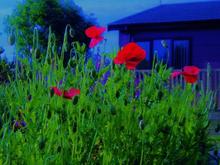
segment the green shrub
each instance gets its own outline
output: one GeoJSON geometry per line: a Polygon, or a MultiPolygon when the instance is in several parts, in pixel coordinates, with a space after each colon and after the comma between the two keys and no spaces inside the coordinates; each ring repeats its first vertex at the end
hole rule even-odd
{"type": "MultiPolygon", "coordinates": [[[[58,56],[57,53],[52,51],[52,45],[48,45],[47,55],[45,61],[38,62],[34,56],[31,64],[27,59],[20,59],[27,72],[17,72],[16,80],[5,86],[0,86],[0,96],[6,98],[0,100],[1,118],[1,123],[0,160],[6,164],[122,164],[205,164],[209,149],[208,126],[208,113],[210,109],[209,100],[210,94],[203,91],[195,91],[193,87],[189,84],[183,89],[178,86],[171,90],[166,86],[171,70],[166,68],[161,64],[157,64],[152,70],[150,75],[144,74],[144,79],[140,83],[138,87],[141,91],[139,98],[134,97],[135,90],[134,86],[135,76],[135,72],[126,70],[124,66],[112,66],[102,67],[100,71],[96,72],[91,60],[85,63],[83,54],[77,54],[76,58],[72,58],[68,66],[65,70],[63,66],[64,51],[62,55],[58,56]],[[51,93],[50,87],[57,86],[61,89],[67,89],[73,87],[81,90],[80,96],[75,96],[72,101],[51,93]],[[110,70],[111,75],[104,86],[100,80],[103,74],[110,70]],[[27,126],[17,126],[15,121],[19,122],[25,121],[27,126]],[[18,77],[25,73],[27,78],[22,80],[18,77]],[[199,93],[201,97],[196,97],[199,93]],[[32,73],[32,77],[28,76],[32,73]],[[61,84],[59,80],[63,80],[61,84]]],[[[75,52],[80,52],[76,47],[75,52]]],[[[52,33],[49,37],[51,40],[52,33]]]]}

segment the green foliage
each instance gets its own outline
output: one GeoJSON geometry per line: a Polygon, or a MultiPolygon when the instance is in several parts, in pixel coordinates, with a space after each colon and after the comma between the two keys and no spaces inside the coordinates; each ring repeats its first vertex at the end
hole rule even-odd
{"type": "Polygon", "coordinates": [[[18,50],[18,52],[28,55],[30,55],[31,46],[33,43],[33,38],[32,36],[34,28],[37,28],[39,31],[39,49],[41,53],[45,53],[44,51],[47,46],[47,39],[49,31],[49,27],[51,27],[56,35],[57,36],[56,41],[58,45],[62,44],[63,33],[67,24],[71,25],[71,37],[67,40],[72,41],[79,41],[81,44],[84,43],[87,45],[89,43],[89,39],[85,36],[84,31],[85,29],[94,24],[94,18],[89,18],[83,14],[82,9],[75,4],[70,4],[62,5],[60,0],[26,0],[20,3],[14,11],[12,15],[8,17],[8,24],[7,29],[9,33],[15,32],[16,36],[16,47],[18,50]]]}
{"type": "Polygon", "coordinates": [[[0,84],[4,83],[8,83],[10,79],[13,79],[14,77],[14,75],[13,70],[15,69],[15,65],[11,62],[6,61],[8,60],[2,59],[0,57],[0,84]]]}
{"type": "Polygon", "coordinates": [[[32,64],[26,59],[20,59],[23,67],[26,71],[17,71],[16,80],[5,86],[0,86],[0,97],[5,99],[0,100],[1,125],[0,160],[6,164],[122,164],[205,164],[209,148],[208,127],[208,113],[210,109],[209,102],[210,93],[204,93],[204,91],[195,91],[190,84],[184,89],[178,86],[171,90],[165,86],[169,78],[170,72],[163,64],[156,64],[152,70],[150,75],[144,74],[144,79],[137,87],[142,91],[138,99],[134,97],[134,72],[126,70],[124,66],[112,65],[103,68],[97,73],[91,61],[85,63],[84,55],[79,53],[85,48],[79,46],[77,42],[72,49],[78,53],[76,57],[72,58],[65,70],[63,64],[65,51],[64,47],[61,55],[53,51],[51,44],[54,38],[54,34],[50,33],[47,52],[47,55],[44,61],[38,61],[34,54],[32,64]],[[74,97],[72,101],[55,95],[51,95],[50,90],[50,86],[57,86],[62,89],[77,88],[81,90],[80,95],[74,97]],[[24,120],[28,126],[16,130],[12,120],[24,120]],[[111,75],[105,85],[100,82],[101,76],[109,70],[111,71],[111,75]],[[201,97],[196,97],[199,93],[201,97]],[[25,76],[25,79],[19,79],[25,76]],[[64,81],[60,84],[60,80],[64,81]]]}

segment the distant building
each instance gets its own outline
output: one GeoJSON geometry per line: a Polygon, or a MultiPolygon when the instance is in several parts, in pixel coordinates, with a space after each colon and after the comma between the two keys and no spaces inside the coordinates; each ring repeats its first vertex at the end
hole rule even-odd
{"type": "Polygon", "coordinates": [[[136,42],[147,51],[147,56],[145,61],[139,65],[139,69],[149,69],[152,64],[153,55],[157,54],[159,59],[167,59],[169,66],[176,68],[181,68],[186,65],[195,65],[201,68],[206,68],[207,63],[209,62],[213,68],[220,68],[220,2],[216,1],[209,2],[199,2],[175,4],[167,4],[161,5],[139,13],[122,19],[109,24],[108,26],[108,30],[119,30],[119,43],[120,47],[127,43],[132,41],[136,42]],[[167,56],[167,52],[169,52],[169,56],[167,56]]]}

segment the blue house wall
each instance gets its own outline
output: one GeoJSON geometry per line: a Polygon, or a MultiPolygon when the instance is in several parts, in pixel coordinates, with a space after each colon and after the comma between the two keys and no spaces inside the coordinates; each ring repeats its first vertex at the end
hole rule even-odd
{"type": "MultiPolygon", "coordinates": [[[[181,39],[186,39],[190,41],[190,61],[191,65],[195,65],[201,68],[206,68],[208,62],[209,63],[210,63],[212,68],[220,68],[220,29],[201,29],[197,30],[178,30],[156,31],[130,31],[128,32],[124,31],[120,31],[119,36],[119,43],[120,47],[121,47],[127,43],[132,41],[136,42],[145,41],[151,41],[161,39],[161,40],[166,39],[176,40],[181,39]]],[[[153,53],[154,52],[151,52],[151,57],[153,53]]]]}

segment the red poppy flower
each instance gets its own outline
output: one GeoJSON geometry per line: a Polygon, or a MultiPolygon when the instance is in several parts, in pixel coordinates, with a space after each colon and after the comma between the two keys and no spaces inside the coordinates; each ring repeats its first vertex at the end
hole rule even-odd
{"type": "Polygon", "coordinates": [[[88,28],[85,30],[85,32],[86,36],[90,38],[91,38],[91,40],[89,46],[91,48],[95,47],[96,45],[104,39],[101,35],[106,29],[107,28],[102,27],[92,26],[88,28]]]}
{"type": "Polygon", "coordinates": [[[179,71],[175,71],[171,74],[171,78],[174,78],[182,74],[183,73],[179,71]]]}
{"type": "Polygon", "coordinates": [[[200,72],[200,69],[198,67],[194,66],[185,66],[183,69],[182,75],[183,75],[186,82],[191,83],[195,83],[197,81],[199,72],[200,72]]]}
{"type": "Polygon", "coordinates": [[[55,94],[59,96],[62,96],[67,99],[71,99],[70,100],[75,96],[80,94],[80,90],[79,89],[71,88],[70,89],[66,91],[67,90],[61,91],[59,88],[55,87],[51,87],[51,91],[52,89],[54,93],[55,94]]]}
{"type": "Polygon", "coordinates": [[[55,94],[59,96],[62,96],[62,91],[60,90],[56,87],[51,87],[51,91],[52,89],[54,93],[55,94]]]}
{"type": "Polygon", "coordinates": [[[71,100],[73,97],[80,94],[80,90],[79,89],[71,88],[67,91],[64,91],[63,93],[63,97],[71,100]]]}
{"type": "Polygon", "coordinates": [[[143,60],[145,59],[146,55],[146,54],[145,50],[140,47],[140,46],[133,42],[131,42],[126,45],[119,51],[117,55],[114,59],[114,63],[117,64],[125,64],[127,69],[131,70],[135,69],[138,64],[143,60]]]}

